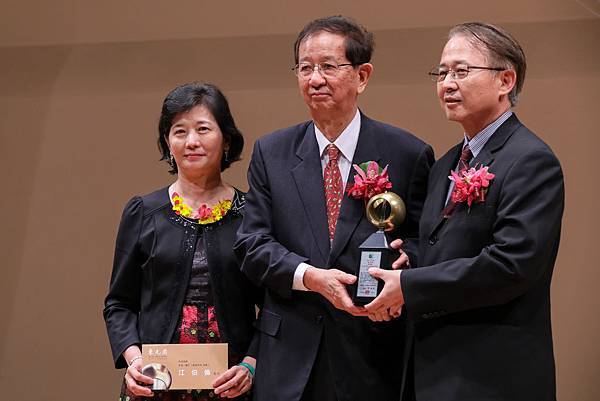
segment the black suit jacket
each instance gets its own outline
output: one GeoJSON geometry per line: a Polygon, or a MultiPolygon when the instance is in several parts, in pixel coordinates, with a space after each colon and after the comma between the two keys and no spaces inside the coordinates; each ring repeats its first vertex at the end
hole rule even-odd
{"type": "MultiPolygon", "coordinates": [[[[321,268],[336,268],[357,275],[359,256],[358,247],[375,229],[364,216],[364,202],[344,196],[334,239],[330,247],[328,235],[322,168],[313,123],[306,122],[268,135],[256,142],[248,174],[250,189],[247,197],[246,216],[238,232],[237,253],[242,263],[242,269],[251,279],[267,288],[264,307],[257,322],[261,335],[255,383],[255,399],[263,401],[294,401],[300,399],[309,376],[321,341],[325,341],[337,395],[340,401],[355,401],[368,399],[393,400],[399,399],[404,321],[373,323],[365,317],[355,317],[336,309],[317,293],[292,290],[294,272],[301,261],[321,268]]],[[[424,200],[428,174],[433,158],[432,148],[405,131],[370,119],[362,115],[359,138],[353,163],[375,160],[382,166],[389,164],[389,175],[395,192],[405,200],[408,211],[406,222],[392,235],[398,237],[416,239],[420,214],[424,200]]],[[[354,175],[351,171],[349,181],[352,185],[354,175]]]]}
{"type": "Polygon", "coordinates": [[[240,272],[237,260],[231,249],[244,211],[244,194],[238,191],[234,205],[221,221],[206,226],[190,223],[173,212],[168,193],[168,188],[163,188],[150,194],[132,198],[124,209],[116,241],[114,263],[109,290],[105,300],[104,316],[116,368],[128,367],[121,353],[132,344],[170,343],[174,338],[188,286],[197,239],[201,237],[204,241],[221,340],[229,344],[230,361],[237,364],[245,354],[256,356],[258,336],[254,339],[255,304],[262,303],[262,291],[255,286],[240,272]]]}
{"type": "Polygon", "coordinates": [[[470,212],[465,204],[459,204],[447,220],[441,214],[449,185],[448,173],[456,166],[463,143],[453,148],[436,163],[431,171],[428,193],[420,224],[419,268],[403,271],[401,281],[409,317],[415,322],[414,353],[414,370],[417,401],[458,401],[477,400],[536,401],[555,400],[555,377],[550,318],[550,284],[559,241],[564,201],[563,175],[558,161],[551,149],[529,130],[513,114],[494,134],[471,165],[486,165],[495,176],[490,185],[485,202],[471,205],[470,212]]]}

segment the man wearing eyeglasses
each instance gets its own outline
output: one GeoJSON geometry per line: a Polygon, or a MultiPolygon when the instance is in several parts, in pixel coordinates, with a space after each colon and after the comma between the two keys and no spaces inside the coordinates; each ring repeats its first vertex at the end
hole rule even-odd
{"type": "MultiPolygon", "coordinates": [[[[407,207],[407,219],[392,235],[406,240],[405,252],[415,258],[416,248],[409,245],[418,235],[418,221],[425,196],[429,168],[433,161],[433,151],[430,147],[406,131],[370,119],[358,109],[358,98],[366,89],[373,67],[370,63],[373,46],[373,36],[352,20],[338,16],[311,21],[299,34],[294,47],[296,64],[294,69],[300,91],[313,120],[267,135],[256,142],[248,174],[250,188],[246,198],[245,219],[239,231],[236,247],[244,273],[267,289],[258,324],[261,336],[254,388],[255,399],[262,401],[333,401],[396,400],[400,399],[405,321],[399,320],[375,324],[367,318],[364,308],[354,305],[349,295],[359,267],[359,245],[376,229],[365,219],[365,201],[347,197],[345,189],[354,179],[353,164],[376,160],[382,168],[387,164],[392,190],[403,198],[407,207]]],[[[387,310],[379,314],[382,321],[391,319],[387,310]]],[[[406,260],[405,253],[396,262],[399,266],[406,260]]]]}
{"type": "Polygon", "coordinates": [[[462,125],[464,138],[432,166],[427,197],[421,218],[418,267],[401,271],[376,271],[372,273],[386,281],[383,293],[366,308],[376,315],[380,308],[397,313],[403,305],[410,321],[414,323],[413,354],[407,371],[415,372],[405,382],[414,386],[417,401],[465,401],[470,400],[555,401],[555,374],[550,317],[550,285],[559,242],[564,202],[563,174],[559,162],[549,147],[519,121],[512,111],[524,82],[526,62],[522,48],[508,33],[498,27],[481,23],[465,23],[452,28],[442,54],[440,64],[430,73],[436,83],[439,100],[447,118],[462,125]]]}

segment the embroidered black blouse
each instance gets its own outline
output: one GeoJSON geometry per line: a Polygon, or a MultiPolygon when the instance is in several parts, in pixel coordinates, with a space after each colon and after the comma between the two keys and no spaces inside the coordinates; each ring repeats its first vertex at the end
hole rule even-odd
{"type": "Polygon", "coordinates": [[[201,225],[179,216],[172,210],[167,187],[149,194],[132,198],[125,207],[117,235],[113,268],[109,291],[105,300],[104,315],[115,366],[119,368],[128,366],[122,354],[129,345],[147,343],[170,343],[174,340],[191,273],[193,257],[197,241],[202,241],[206,250],[211,290],[218,322],[221,341],[228,343],[230,356],[256,356],[258,341],[253,341],[255,313],[255,305],[262,304],[262,293],[241,272],[232,250],[236,232],[242,218],[245,200],[244,194],[236,189],[231,208],[222,220],[211,224],[201,225]]]}

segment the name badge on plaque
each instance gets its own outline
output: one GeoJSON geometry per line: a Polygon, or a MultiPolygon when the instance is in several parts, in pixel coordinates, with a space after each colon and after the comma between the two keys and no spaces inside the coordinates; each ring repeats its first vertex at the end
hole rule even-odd
{"type": "Polygon", "coordinates": [[[228,369],[228,345],[224,343],[216,343],[212,344],[142,344],[142,354],[145,365],[142,369],[143,374],[154,379],[152,390],[177,390],[200,389],[212,389],[212,383],[216,377],[228,369]]]}

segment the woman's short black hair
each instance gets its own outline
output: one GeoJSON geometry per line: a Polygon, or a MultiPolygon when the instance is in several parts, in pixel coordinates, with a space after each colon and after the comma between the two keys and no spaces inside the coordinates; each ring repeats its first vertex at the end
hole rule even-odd
{"type": "MultiPolygon", "coordinates": [[[[243,136],[236,126],[226,98],[218,88],[211,84],[194,82],[179,86],[171,91],[164,100],[158,126],[158,146],[162,156],[160,160],[164,160],[168,162],[171,156],[168,145],[168,137],[174,119],[177,114],[186,112],[197,106],[204,106],[211,112],[223,135],[224,143],[228,144],[227,158],[221,157],[221,171],[225,170],[234,162],[239,160],[244,144],[243,136]]],[[[169,173],[175,174],[179,171],[174,163],[169,173]]]]}

